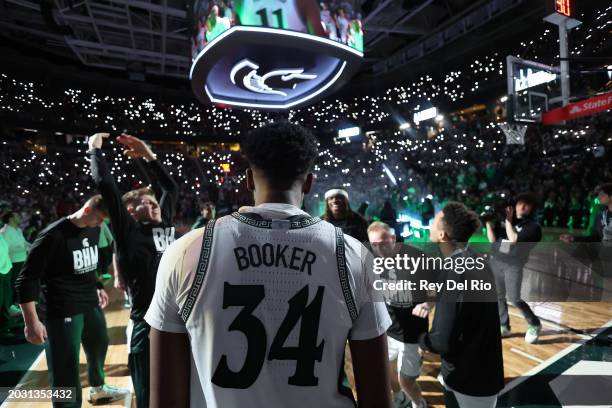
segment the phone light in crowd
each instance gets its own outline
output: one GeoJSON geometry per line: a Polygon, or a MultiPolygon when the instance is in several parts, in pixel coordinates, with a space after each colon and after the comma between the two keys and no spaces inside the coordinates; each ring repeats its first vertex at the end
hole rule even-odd
{"type": "Polygon", "coordinates": [[[399,130],[405,130],[410,128],[411,127],[409,123],[408,122],[404,122],[399,125],[399,130]]]}
{"type": "Polygon", "coordinates": [[[500,102],[504,103],[505,102],[508,100],[508,96],[506,95],[505,95],[500,98],[500,102]]]}
{"type": "Polygon", "coordinates": [[[360,135],[361,131],[362,130],[358,127],[349,127],[351,128],[346,128],[338,130],[338,137],[343,138],[347,138],[356,136],[360,135]]]}
{"type": "Polygon", "coordinates": [[[417,112],[413,115],[413,120],[417,125],[421,122],[430,119],[435,118],[438,114],[437,108],[436,107],[432,107],[432,108],[417,112]]]}

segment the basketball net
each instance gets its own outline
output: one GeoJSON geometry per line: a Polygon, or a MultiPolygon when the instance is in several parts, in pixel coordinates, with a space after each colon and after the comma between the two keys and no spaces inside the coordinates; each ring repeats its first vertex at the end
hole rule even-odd
{"type": "Polygon", "coordinates": [[[504,122],[497,124],[504,133],[506,137],[506,144],[517,144],[524,145],[524,137],[527,129],[527,125],[512,124],[504,122]]]}

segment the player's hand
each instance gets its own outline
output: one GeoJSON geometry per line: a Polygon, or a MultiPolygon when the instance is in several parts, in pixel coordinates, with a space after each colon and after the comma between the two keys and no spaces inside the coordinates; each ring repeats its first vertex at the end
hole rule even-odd
{"type": "Polygon", "coordinates": [[[570,243],[574,241],[574,237],[572,235],[568,234],[561,234],[559,238],[562,241],[568,243],[570,243]]]}
{"type": "Polygon", "coordinates": [[[39,345],[44,343],[47,337],[47,333],[46,328],[42,322],[38,321],[34,325],[30,326],[26,325],[24,329],[25,338],[28,342],[32,344],[39,345]]]}
{"type": "Polygon", "coordinates": [[[103,289],[99,289],[98,292],[98,294],[99,304],[102,309],[106,307],[108,305],[109,299],[108,295],[103,289]]]}
{"type": "Polygon", "coordinates": [[[412,314],[415,316],[422,318],[426,318],[431,310],[430,306],[426,303],[420,303],[413,308],[412,314]]]}
{"type": "Polygon", "coordinates": [[[125,282],[120,276],[116,275],[115,276],[114,283],[114,287],[122,291],[126,291],[124,290],[126,289],[125,282]]]}
{"type": "Polygon", "coordinates": [[[108,138],[110,136],[109,133],[97,133],[89,137],[88,142],[89,150],[98,149],[102,148],[103,140],[104,138],[108,138]]]}
{"type": "Polygon", "coordinates": [[[506,216],[506,220],[511,222],[513,221],[514,213],[514,207],[510,206],[507,206],[505,210],[506,216]]]}
{"type": "Polygon", "coordinates": [[[156,160],[156,156],[147,144],[143,141],[136,137],[123,133],[116,140],[123,145],[127,149],[122,153],[132,158],[142,158],[148,161],[156,160]]]}

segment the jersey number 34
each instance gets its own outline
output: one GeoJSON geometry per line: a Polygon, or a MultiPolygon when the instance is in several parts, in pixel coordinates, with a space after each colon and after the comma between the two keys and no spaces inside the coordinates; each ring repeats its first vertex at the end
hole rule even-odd
{"type": "Polygon", "coordinates": [[[307,305],[309,292],[307,284],[289,300],[289,309],[272,342],[269,352],[267,352],[267,334],[263,323],[256,317],[252,313],[265,297],[264,285],[233,285],[226,282],[224,286],[223,301],[223,309],[230,307],[243,307],[236,318],[229,326],[229,331],[241,331],[246,337],[248,346],[244,363],[240,371],[233,371],[228,367],[227,355],[223,354],[213,374],[212,382],[219,387],[244,389],[250,387],[257,379],[260,373],[267,355],[267,360],[296,360],[295,374],[288,378],[288,384],[299,386],[314,386],[318,385],[318,379],[314,374],[315,361],[321,362],[325,340],[316,345],[317,340],[324,288],[319,286],[315,296],[311,303],[307,305]],[[302,321],[300,326],[299,343],[297,347],[284,347],[286,340],[298,321],[302,321]]]}

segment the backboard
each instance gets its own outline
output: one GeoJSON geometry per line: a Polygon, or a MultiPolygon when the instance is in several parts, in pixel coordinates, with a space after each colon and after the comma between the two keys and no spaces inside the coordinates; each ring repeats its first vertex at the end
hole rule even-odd
{"type": "Polygon", "coordinates": [[[560,68],[533,61],[526,60],[513,56],[507,56],[507,83],[508,87],[507,118],[509,122],[521,122],[532,123],[540,121],[542,113],[555,107],[561,103],[561,91],[560,68]]]}

